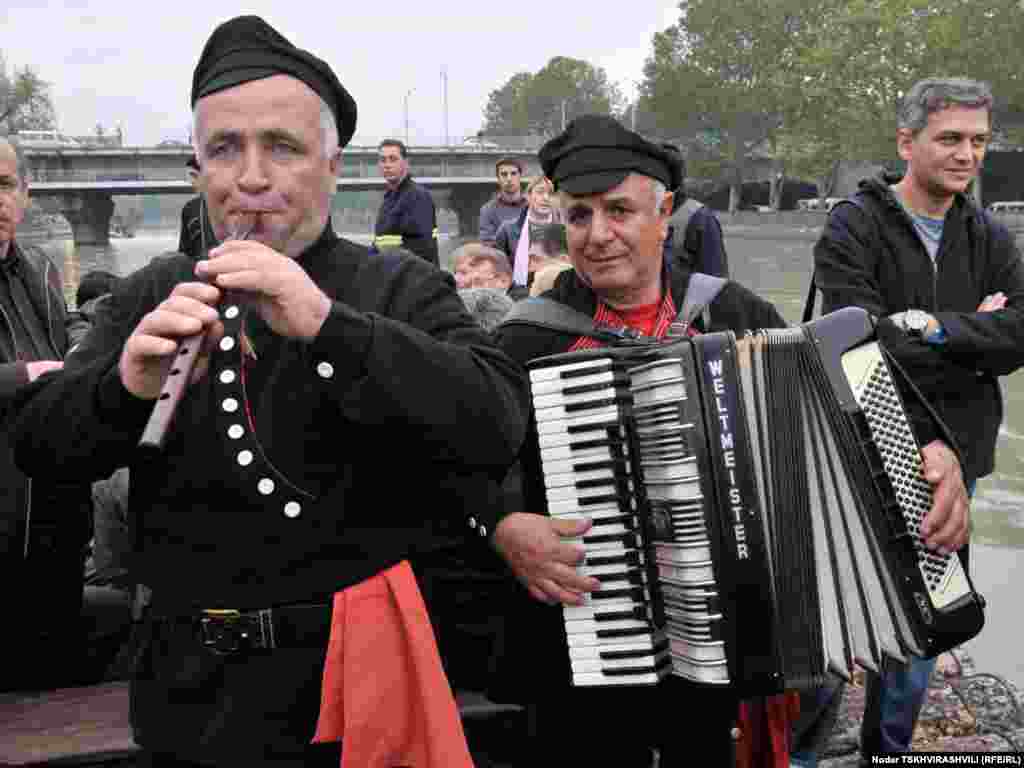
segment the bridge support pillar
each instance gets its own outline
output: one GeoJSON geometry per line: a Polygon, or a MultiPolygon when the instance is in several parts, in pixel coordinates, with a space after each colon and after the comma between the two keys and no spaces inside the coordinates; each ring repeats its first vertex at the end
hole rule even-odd
{"type": "Polygon", "coordinates": [[[480,208],[494,196],[496,189],[494,183],[455,185],[451,189],[448,205],[457,217],[460,236],[464,238],[475,239],[479,231],[479,224],[480,208]]]}
{"type": "Polygon", "coordinates": [[[111,195],[105,192],[89,191],[76,193],[67,193],[61,196],[60,210],[71,225],[75,245],[109,245],[109,227],[114,209],[114,203],[111,195]]]}

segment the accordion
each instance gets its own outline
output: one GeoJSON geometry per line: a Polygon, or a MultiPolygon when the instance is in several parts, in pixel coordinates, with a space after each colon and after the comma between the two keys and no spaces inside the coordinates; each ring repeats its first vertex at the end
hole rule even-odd
{"type": "Polygon", "coordinates": [[[574,685],[655,684],[670,673],[704,684],[733,686],[739,695],[762,695],[820,685],[829,673],[849,679],[856,665],[876,671],[882,657],[933,656],[975,636],[983,626],[983,603],[957,557],[926,550],[918,528],[932,501],[931,485],[923,478],[920,453],[889,365],[865,311],[848,307],[796,328],[762,331],[738,339],[728,331],[650,344],[596,349],[539,358],[528,363],[548,510],[551,517],[589,517],[594,524],[579,540],[586,553],[579,570],[602,582],[582,606],[563,606],[574,685]]]}

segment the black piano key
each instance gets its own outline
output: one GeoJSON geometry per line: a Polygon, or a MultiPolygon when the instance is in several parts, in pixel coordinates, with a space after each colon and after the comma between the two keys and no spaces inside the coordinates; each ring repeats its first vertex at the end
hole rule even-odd
{"type": "Polygon", "coordinates": [[[631,637],[651,634],[651,629],[646,627],[621,629],[598,630],[594,633],[598,639],[608,639],[626,637],[631,637]]]}
{"type": "Polygon", "coordinates": [[[669,649],[669,645],[667,641],[663,641],[654,645],[651,649],[645,650],[615,651],[604,651],[598,653],[598,658],[603,660],[612,661],[621,659],[636,658],[641,658],[647,656],[655,655],[669,649]]]}
{"type": "Polygon", "coordinates": [[[597,566],[606,565],[620,564],[632,566],[638,566],[640,563],[639,551],[634,550],[629,552],[621,554],[601,556],[601,555],[588,556],[585,560],[585,565],[597,566]]]}
{"type": "Polygon", "coordinates": [[[646,609],[641,606],[619,610],[595,613],[593,617],[593,621],[611,621],[630,620],[645,621],[649,618],[646,609]]]}
{"type": "Polygon", "coordinates": [[[626,598],[632,599],[636,602],[643,602],[645,599],[644,588],[625,587],[623,588],[597,590],[591,593],[591,600],[596,600],[626,598]]]}

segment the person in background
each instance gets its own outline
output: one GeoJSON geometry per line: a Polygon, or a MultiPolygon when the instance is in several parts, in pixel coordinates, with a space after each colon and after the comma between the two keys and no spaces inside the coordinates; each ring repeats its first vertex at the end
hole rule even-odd
{"type": "Polygon", "coordinates": [[[452,260],[457,289],[463,289],[480,287],[508,291],[512,281],[512,273],[510,265],[504,254],[494,248],[478,243],[472,242],[463,244],[453,252],[452,260]]]}
{"type": "Polygon", "coordinates": [[[191,80],[199,184],[220,245],[198,264],[182,253],[152,260],[124,280],[81,347],[79,363],[24,390],[10,430],[19,465],[38,479],[62,472],[73,482],[94,482],[127,465],[135,546],[130,575],[151,594],[139,622],[131,690],[133,736],[146,766],[311,766],[414,765],[470,768],[470,756],[415,570],[417,561],[442,551],[487,552],[496,513],[489,507],[524,435],[527,407],[526,378],[468,314],[450,275],[401,248],[378,253],[338,237],[329,218],[343,148],[356,131],[356,103],[326,61],[292,44],[259,16],[238,16],[217,26],[203,48],[191,80]],[[138,446],[184,338],[203,334],[197,362],[160,448],[138,446]]]}
{"type": "MultiPolygon", "coordinates": [[[[81,615],[86,548],[92,525],[89,483],[71,481],[60,465],[43,477],[31,479],[15,466],[10,431],[6,427],[0,433],[0,582],[5,586],[4,654],[0,663],[0,690],[39,689],[73,685],[78,678],[84,645],[81,615]]],[[[42,378],[53,379],[63,369],[65,356],[89,331],[89,321],[66,306],[61,273],[39,247],[20,244],[15,237],[30,201],[26,159],[19,146],[0,136],[0,415],[7,424],[15,412],[15,396],[26,386],[42,378]]]]}
{"type": "MultiPolygon", "coordinates": [[[[183,253],[198,261],[207,250],[216,244],[215,236],[211,228],[203,200],[201,195],[196,195],[187,202],[182,208],[178,248],[178,252],[183,253]]],[[[190,182],[195,186],[199,171],[198,162],[194,154],[186,161],[187,172],[190,182]]]]}
{"type": "Polygon", "coordinates": [[[495,197],[481,208],[479,218],[480,223],[478,236],[481,243],[491,246],[495,245],[498,232],[503,223],[510,220],[517,220],[521,213],[528,205],[522,189],[522,165],[519,160],[509,157],[503,157],[496,162],[495,169],[498,189],[495,197]]]}
{"type": "Polygon", "coordinates": [[[404,143],[396,139],[386,139],[378,145],[378,166],[387,186],[376,220],[373,248],[378,251],[387,248],[404,248],[418,255],[435,266],[439,266],[438,243],[438,231],[435,205],[429,191],[415,182],[409,172],[408,152],[404,143]]]}
{"type": "Polygon", "coordinates": [[[570,262],[559,259],[554,259],[542,264],[535,272],[529,291],[531,297],[539,296],[553,287],[558,277],[562,272],[574,268],[570,262]]]}
{"type": "MultiPolygon", "coordinates": [[[[814,279],[823,296],[822,312],[859,305],[878,318],[877,331],[880,340],[953,433],[963,457],[963,479],[958,495],[972,494],[977,480],[993,472],[996,443],[1004,409],[999,380],[1024,365],[1024,266],[1010,231],[971,200],[968,187],[978,174],[992,134],[993,97],[987,84],[965,79],[923,79],[904,95],[897,117],[896,148],[907,167],[902,177],[886,175],[862,181],[856,195],[833,206],[814,251],[814,279]]],[[[867,673],[867,701],[861,733],[861,756],[869,762],[874,754],[907,752],[936,662],[915,657],[906,665],[886,659],[881,677],[867,673]]],[[[967,569],[967,500],[958,518],[940,526],[927,519],[921,529],[926,547],[946,554],[958,550],[967,569]]],[[[948,452],[921,409],[915,406],[911,411],[927,474],[940,452],[948,452]]]]}
{"type": "Polygon", "coordinates": [[[513,285],[528,288],[533,271],[537,265],[536,261],[530,262],[531,244],[540,241],[547,226],[559,223],[559,214],[551,202],[552,184],[547,178],[540,176],[531,181],[527,187],[527,207],[521,211],[517,220],[504,222],[497,233],[496,247],[505,253],[513,267],[513,285]]]}
{"type": "Polygon", "coordinates": [[[681,184],[675,191],[674,210],[670,220],[669,235],[666,239],[666,252],[673,251],[677,257],[685,259],[693,271],[721,277],[729,277],[728,261],[721,224],[711,209],[700,202],[686,195],[685,184],[681,184]]]}

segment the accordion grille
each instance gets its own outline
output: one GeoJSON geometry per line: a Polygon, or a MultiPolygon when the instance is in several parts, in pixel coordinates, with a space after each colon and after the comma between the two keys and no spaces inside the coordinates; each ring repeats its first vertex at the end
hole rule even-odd
{"type": "Polygon", "coordinates": [[[931,507],[932,499],[931,486],[924,477],[920,453],[887,366],[882,358],[878,357],[858,394],[859,403],[871,429],[873,439],[880,453],[893,488],[904,514],[904,519],[918,555],[918,565],[931,598],[938,608],[960,595],[948,595],[947,588],[955,578],[960,567],[959,559],[952,555],[942,555],[925,548],[921,535],[921,522],[931,507]]]}

